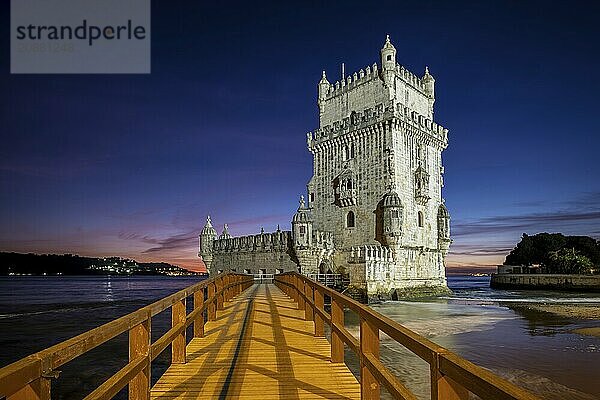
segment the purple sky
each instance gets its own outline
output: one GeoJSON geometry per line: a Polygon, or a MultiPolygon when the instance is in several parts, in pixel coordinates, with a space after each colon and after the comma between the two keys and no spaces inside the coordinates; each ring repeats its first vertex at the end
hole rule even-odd
{"type": "Polygon", "coordinates": [[[232,234],[246,234],[288,226],[311,173],[311,157],[306,148],[305,133],[317,127],[316,86],[323,68],[335,79],[342,61],[350,73],[376,61],[386,34],[390,35],[398,51],[398,61],[420,76],[427,64],[436,79],[436,120],[450,129],[450,147],[444,152],[445,180],[444,196],[452,217],[453,243],[447,265],[456,269],[499,264],[522,235],[544,231],[600,237],[600,184],[598,162],[600,132],[594,119],[600,88],[596,75],[599,68],[597,4],[585,2],[551,4],[544,2],[384,2],[368,8],[364,2],[324,3],[315,2],[208,5],[203,2],[152,2],[152,75],[9,75],[9,2],[1,3],[0,114],[0,250],[129,256],[139,260],[167,261],[189,267],[199,267],[196,238],[209,212],[218,228],[228,222],[232,234]]]}

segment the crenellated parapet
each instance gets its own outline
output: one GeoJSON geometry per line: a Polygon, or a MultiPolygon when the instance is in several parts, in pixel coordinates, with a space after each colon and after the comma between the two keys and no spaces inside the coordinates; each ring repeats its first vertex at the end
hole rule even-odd
{"type": "Polygon", "coordinates": [[[289,248],[291,241],[291,231],[278,231],[270,233],[261,232],[260,234],[235,237],[220,238],[213,241],[213,253],[218,254],[240,252],[254,252],[277,251],[285,252],[289,248]]]}
{"type": "Polygon", "coordinates": [[[342,119],[307,133],[307,143],[310,150],[324,143],[338,139],[343,140],[347,137],[356,136],[363,134],[368,134],[381,123],[391,120],[393,124],[411,129],[424,135],[435,141],[439,142],[443,147],[447,146],[448,136],[448,130],[427,117],[416,112],[400,102],[394,103],[391,102],[387,104],[380,103],[374,107],[354,112],[342,119]]]}
{"type": "Polygon", "coordinates": [[[368,66],[333,83],[320,89],[324,92],[322,94],[324,100],[327,100],[347,92],[374,79],[379,79],[379,71],[378,66],[375,62],[372,66],[368,66]]]}
{"type": "MultiPolygon", "coordinates": [[[[377,62],[372,65],[364,68],[330,84],[326,85],[321,88],[322,94],[321,100],[328,100],[352,90],[375,79],[380,79],[381,68],[378,67],[377,62]]],[[[425,95],[429,93],[427,84],[424,80],[413,73],[400,64],[396,64],[395,72],[395,76],[399,78],[408,85],[425,95]]]]}

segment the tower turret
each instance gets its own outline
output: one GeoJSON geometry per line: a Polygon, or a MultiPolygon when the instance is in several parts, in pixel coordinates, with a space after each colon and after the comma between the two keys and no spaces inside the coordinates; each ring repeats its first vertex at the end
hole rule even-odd
{"type": "Polygon", "coordinates": [[[322,76],[322,77],[318,84],[318,100],[319,112],[321,116],[323,112],[323,107],[326,97],[327,93],[328,89],[329,91],[330,83],[327,78],[326,75],[325,71],[323,69],[322,76]]]}
{"type": "Polygon", "coordinates": [[[389,87],[393,87],[395,75],[396,67],[396,49],[390,41],[389,35],[387,35],[385,43],[381,51],[381,55],[382,77],[386,86],[389,87]]]}
{"type": "Polygon", "coordinates": [[[325,99],[328,89],[329,91],[330,83],[326,77],[326,73],[323,69],[322,73],[322,77],[318,84],[318,96],[319,102],[320,102],[325,99]]]}
{"type": "Polygon", "coordinates": [[[305,249],[312,246],[312,229],[313,223],[310,211],[305,205],[304,196],[300,196],[300,204],[296,214],[294,216],[292,222],[292,230],[294,249],[305,249]]]}
{"type": "Polygon", "coordinates": [[[199,255],[202,259],[205,264],[208,271],[210,271],[210,267],[212,263],[213,259],[213,242],[216,238],[217,234],[215,230],[212,225],[210,216],[207,216],[207,221],[199,236],[199,255]]]}
{"type": "Polygon", "coordinates": [[[451,242],[450,235],[450,216],[448,211],[442,199],[442,202],[438,209],[437,221],[438,233],[438,243],[439,249],[443,252],[444,256],[447,254],[451,242]]]}
{"type": "Polygon", "coordinates": [[[224,224],[223,230],[221,236],[220,234],[219,239],[228,239],[232,237],[228,230],[228,224],[224,224]]]}
{"type": "Polygon", "coordinates": [[[426,95],[428,99],[429,105],[430,118],[433,118],[433,108],[435,100],[435,81],[434,77],[430,74],[427,66],[426,66],[424,75],[422,79],[426,95]]]}
{"type": "Polygon", "coordinates": [[[402,234],[403,208],[401,200],[397,193],[392,189],[383,197],[383,233],[386,243],[393,249],[395,245],[399,245],[402,234]]]}

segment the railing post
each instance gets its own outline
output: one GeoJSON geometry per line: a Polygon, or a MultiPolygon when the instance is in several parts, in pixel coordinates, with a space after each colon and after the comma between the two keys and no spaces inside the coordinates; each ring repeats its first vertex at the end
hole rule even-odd
{"type": "Polygon", "coordinates": [[[296,289],[298,300],[298,309],[303,310],[305,310],[305,303],[303,295],[304,293],[304,281],[302,277],[300,276],[296,276],[296,289]]]}
{"type": "MultiPolygon", "coordinates": [[[[204,336],[204,312],[200,312],[194,321],[194,338],[200,338],[204,336]]],[[[195,292],[194,291],[193,302],[194,311],[195,310],[202,308],[204,304],[204,287],[195,292]]]]}
{"type": "MultiPolygon", "coordinates": [[[[172,363],[184,364],[186,361],[186,330],[184,326],[181,333],[176,336],[171,344],[172,350],[172,363]]],[[[172,327],[185,322],[186,320],[186,300],[185,298],[174,303],[171,308],[172,312],[172,327]]]]}
{"type": "Polygon", "coordinates": [[[361,319],[360,324],[360,341],[361,363],[361,370],[360,374],[361,380],[361,400],[372,400],[380,398],[380,384],[376,379],[367,366],[363,359],[364,355],[369,353],[379,360],[379,328],[367,319],[361,319]]]}
{"type": "MultiPolygon", "coordinates": [[[[234,291],[235,287],[233,286],[232,286],[227,289],[227,301],[230,301],[234,296],[234,291]]],[[[235,283],[234,278],[235,280],[235,276],[231,275],[229,275],[227,280],[227,284],[228,286],[233,284],[235,283]]]]}
{"type": "Polygon", "coordinates": [[[216,306],[214,297],[215,293],[215,283],[211,282],[208,286],[207,301],[209,302],[207,316],[208,321],[214,321],[216,318],[216,306]]]}
{"type": "Polygon", "coordinates": [[[223,295],[222,290],[224,286],[223,283],[223,277],[219,277],[217,281],[217,289],[216,287],[217,292],[221,292],[219,295],[218,293],[217,300],[217,310],[222,310],[224,309],[223,304],[223,295]]]}
{"type": "Polygon", "coordinates": [[[297,304],[298,309],[299,307],[299,299],[298,292],[297,287],[298,289],[297,283],[298,285],[298,279],[297,275],[291,275],[290,278],[289,282],[291,286],[290,288],[291,294],[292,297],[297,304]]]}
{"type": "Polygon", "coordinates": [[[315,305],[314,320],[314,325],[315,331],[314,333],[316,337],[324,337],[324,320],[319,312],[316,311],[317,308],[323,311],[324,307],[324,296],[319,287],[316,287],[314,291],[314,301],[315,305]]]}
{"type": "Polygon", "coordinates": [[[305,311],[305,320],[310,321],[314,320],[314,311],[312,302],[313,303],[314,303],[312,283],[307,280],[306,279],[304,286],[306,297],[307,297],[305,311]]]}
{"type": "Polygon", "coordinates": [[[51,382],[49,378],[40,377],[21,389],[15,393],[7,397],[7,400],[51,400],[50,392],[51,386],[51,382]]]}
{"type": "Polygon", "coordinates": [[[151,343],[151,314],[149,311],[147,318],[141,323],[133,327],[129,331],[129,360],[130,362],[142,356],[148,357],[148,365],[129,382],[129,400],[147,400],[150,398],[151,380],[151,364],[149,355],[151,343]]]}
{"type": "Polygon", "coordinates": [[[286,275],[285,282],[290,286],[286,286],[288,295],[292,300],[296,301],[293,288],[293,279],[292,275],[288,275],[287,277],[286,275]]]}
{"type": "Polygon", "coordinates": [[[335,325],[339,328],[344,328],[344,317],[343,306],[337,301],[336,296],[331,296],[331,323],[332,327],[331,332],[331,361],[335,363],[344,363],[344,343],[341,336],[337,331],[334,326],[335,325]]]}
{"type": "Polygon", "coordinates": [[[230,275],[225,275],[223,285],[224,289],[223,301],[228,303],[230,292],[229,294],[230,288],[226,287],[229,285],[230,281],[230,275]]]}
{"type": "Polygon", "coordinates": [[[468,390],[463,387],[458,383],[450,378],[442,374],[439,369],[439,353],[436,352],[430,365],[431,393],[431,400],[468,400],[470,396],[468,390]]]}

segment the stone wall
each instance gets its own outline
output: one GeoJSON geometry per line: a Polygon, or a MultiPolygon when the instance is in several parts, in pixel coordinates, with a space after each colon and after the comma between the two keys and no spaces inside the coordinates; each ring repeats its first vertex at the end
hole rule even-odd
{"type": "Polygon", "coordinates": [[[544,289],[574,291],[589,291],[600,292],[600,275],[573,275],[551,274],[493,274],[491,278],[490,284],[492,288],[529,289],[544,289]]]}
{"type": "Polygon", "coordinates": [[[247,253],[223,253],[215,256],[212,264],[210,274],[217,274],[224,271],[232,271],[240,273],[258,274],[263,273],[272,274],[285,272],[298,271],[298,267],[287,252],[275,251],[256,251],[247,253]]]}
{"type": "Polygon", "coordinates": [[[214,239],[212,247],[212,255],[213,259],[210,268],[210,274],[216,274],[225,271],[231,271],[254,274],[267,273],[275,273],[299,271],[292,246],[291,231],[277,231],[272,233],[262,233],[255,235],[214,239]]]}

